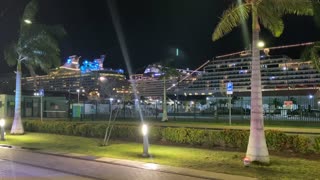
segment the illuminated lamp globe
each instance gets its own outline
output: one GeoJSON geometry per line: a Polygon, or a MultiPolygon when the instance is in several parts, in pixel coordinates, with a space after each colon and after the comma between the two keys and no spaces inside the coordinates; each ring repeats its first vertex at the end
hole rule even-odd
{"type": "Polygon", "coordinates": [[[259,41],[257,44],[257,45],[259,48],[263,48],[265,45],[266,44],[262,41],[259,41]]]}
{"type": "Polygon", "coordinates": [[[6,120],[2,119],[0,121],[0,127],[4,127],[5,123],[5,121],[6,120]]]}

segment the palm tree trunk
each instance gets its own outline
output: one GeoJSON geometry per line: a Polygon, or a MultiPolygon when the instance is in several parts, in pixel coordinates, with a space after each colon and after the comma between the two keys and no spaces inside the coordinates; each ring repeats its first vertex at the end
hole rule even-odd
{"type": "Polygon", "coordinates": [[[162,121],[168,121],[167,110],[166,95],[166,78],[164,77],[163,81],[164,85],[163,94],[163,110],[162,121]]]}
{"type": "Polygon", "coordinates": [[[253,3],[252,18],[253,19],[252,24],[252,55],[251,78],[251,110],[250,133],[249,141],[246,155],[251,161],[255,161],[265,163],[269,163],[270,160],[265,137],[264,130],[263,113],[262,100],[261,79],[261,75],[260,68],[261,70],[260,59],[260,52],[257,46],[257,43],[259,39],[259,33],[260,29],[258,21],[257,12],[256,6],[254,1],[253,3]]]}
{"type": "Polygon", "coordinates": [[[18,61],[16,75],[16,81],[15,98],[15,107],[14,118],[11,130],[11,134],[24,134],[24,129],[22,124],[21,115],[21,73],[22,75],[21,68],[21,61],[18,61]]]}

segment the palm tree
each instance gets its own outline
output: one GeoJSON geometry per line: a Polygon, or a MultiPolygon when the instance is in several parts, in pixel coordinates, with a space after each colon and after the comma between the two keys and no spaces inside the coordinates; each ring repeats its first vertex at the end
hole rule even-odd
{"type": "Polygon", "coordinates": [[[60,64],[60,50],[56,38],[63,36],[65,32],[63,28],[59,26],[50,26],[39,24],[31,24],[35,18],[37,11],[38,4],[36,0],[30,1],[25,8],[21,21],[20,26],[19,38],[16,42],[9,45],[5,50],[5,58],[8,64],[12,66],[16,65],[16,79],[15,102],[15,110],[13,123],[11,131],[11,134],[23,134],[24,130],[21,119],[21,84],[22,64],[26,66],[33,75],[34,69],[38,67],[46,72],[50,68],[51,68],[60,64]]]}
{"type": "MultiPolygon", "coordinates": [[[[320,41],[316,41],[318,42],[315,42],[311,45],[306,47],[302,53],[301,56],[301,60],[306,61],[311,61],[312,64],[316,70],[320,72],[320,41]]],[[[320,27],[320,5],[318,2],[316,5],[315,3],[313,7],[314,9],[314,20],[315,24],[319,29],[320,27]]]]}
{"type": "Polygon", "coordinates": [[[301,59],[305,61],[311,61],[312,64],[316,70],[320,72],[320,55],[319,57],[320,51],[320,43],[319,41],[312,44],[312,45],[305,48],[301,56],[301,59]]]}
{"type": "Polygon", "coordinates": [[[215,41],[232,31],[232,29],[244,23],[251,15],[252,23],[252,56],[251,79],[251,110],[250,133],[249,141],[246,155],[250,160],[265,163],[269,163],[269,155],[266,143],[264,131],[261,83],[260,60],[260,52],[257,46],[257,43],[259,39],[260,25],[262,25],[270,31],[275,37],[279,37],[282,33],[284,28],[282,17],[287,14],[306,15],[313,15],[313,8],[311,0],[246,0],[244,1],[233,5],[223,13],[222,17],[213,34],[213,41],[215,41]]]}
{"type": "Polygon", "coordinates": [[[167,94],[166,96],[167,89],[166,84],[166,80],[170,78],[179,76],[179,72],[174,68],[173,68],[171,64],[172,64],[172,60],[168,60],[163,63],[162,64],[164,65],[159,65],[160,69],[160,70],[162,74],[159,78],[163,80],[163,109],[162,120],[160,120],[164,122],[168,121],[167,108],[167,94]]]}

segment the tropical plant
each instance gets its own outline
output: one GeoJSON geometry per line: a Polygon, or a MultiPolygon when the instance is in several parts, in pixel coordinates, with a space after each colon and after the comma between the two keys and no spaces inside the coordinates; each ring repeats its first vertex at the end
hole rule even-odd
{"type": "MultiPolygon", "coordinates": [[[[301,57],[300,59],[304,61],[311,61],[312,65],[314,66],[314,68],[320,72],[320,55],[319,57],[320,51],[320,41],[316,41],[318,42],[315,42],[311,45],[306,47],[302,53],[301,57]]],[[[315,3],[313,9],[314,7],[314,20],[315,24],[319,29],[320,27],[320,5],[319,3],[315,3]]]]}
{"type": "Polygon", "coordinates": [[[236,27],[242,24],[250,17],[252,21],[252,49],[251,51],[252,55],[251,78],[251,110],[250,133],[246,156],[252,161],[256,161],[264,163],[269,163],[269,155],[265,140],[263,116],[261,83],[260,60],[260,51],[257,45],[259,39],[260,25],[262,25],[270,31],[275,37],[279,37],[282,33],[284,28],[282,17],[287,14],[304,15],[313,15],[313,4],[312,0],[245,0],[232,5],[229,9],[225,10],[212,36],[214,42],[233,30],[236,27]]]}
{"type": "Polygon", "coordinates": [[[12,66],[16,65],[16,78],[15,101],[15,109],[14,118],[11,131],[11,134],[23,134],[24,130],[21,119],[21,84],[22,64],[26,66],[31,73],[34,74],[34,69],[39,68],[45,71],[49,70],[51,68],[60,64],[60,50],[58,45],[57,38],[62,37],[65,33],[64,29],[60,26],[49,26],[42,24],[34,23],[33,25],[32,23],[35,19],[36,14],[38,9],[38,4],[36,0],[30,1],[25,8],[21,21],[20,26],[19,36],[16,42],[12,43],[6,48],[4,53],[7,63],[12,66]]]}
{"type": "Polygon", "coordinates": [[[162,74],[159,78],[163,80],[163,101],[162,106],[163,104],[163,109],[162,120],[163,122],[168,121],[167,108],[167,94],[166,96],[167,89],[166,84],[166,80],[173,77],[177,77],[179,76],[179,72],[172,66],[173,60],[170,59],[163,62],[162,65],[159,65],[160,69],[160,70],[162,74]]]}
{"type": "Polygon", "coordinates": [[[311,61],[312,64],[316,70],[320,71],[320,55],[319,57],[320,51],[320,42],[315,42],[310,46],[306,47],[301,56],[301,59],[305,61],[311,61]]]}

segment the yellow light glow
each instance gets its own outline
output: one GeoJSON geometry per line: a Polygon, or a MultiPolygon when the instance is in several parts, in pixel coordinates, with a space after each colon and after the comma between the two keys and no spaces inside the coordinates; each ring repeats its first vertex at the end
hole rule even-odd
{"type": "Polygon", "coordinates": [[[23,21],[27,24],[32,24],[32,21],[28,19],[26,19],[23,21]]]}
{"type": "Polygon", "coordinates": [[[263,48],[265,45],[266,44],[262,41],[259,41],[257,44],[257,45],[259,48],[263,48]]]}
{"type": "Polygon", "coordinates": [[[148,126],[145,124],[143,124],[142,127],[142,132],[143,136],[146,136],[148,132],[148,126]]]}
{"type": "Polygon", "coordinates": [[[4,127],[5,123],[5,121],[6,120],[2,119],[0,121],[0,126],[3,127],[4,127]]]}

